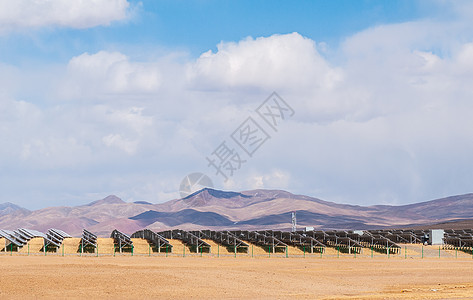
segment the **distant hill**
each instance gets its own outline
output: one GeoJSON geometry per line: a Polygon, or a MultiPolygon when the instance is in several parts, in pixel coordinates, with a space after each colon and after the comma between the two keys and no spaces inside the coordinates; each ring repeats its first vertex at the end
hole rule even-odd
{"type": "Polygon", "coordinates": [[[9,215],[24,215],[30,213],[30,211],[17,205],[13,204],[9,202],[4,203],[0,204],[0,216],[9,215]]]}
{"type": "Polygon", "coordinates": [[[266,229],[290,229],[291,211],[297,211],[297,222],[299,227],[310,226],[321,229],[367,229],[391,227],[435,226],[431,224],[443,223],[437,226],[448,226],[458,220],[459,224],[473,225],[473,204],[473,194],[460,195],[414,204],[399,206],[378,205],[374,206],[363,206],[339,204],[303,195],[297,195],[281,190],[254,190],[238,192],[222,191],[206,188],[184,198],[172,200],[159,204],[154,204],[144,201],[128,203],[113,195],[84,205],[71,207],[52,207],[31,211],[9,203],[0,204],[0,229],[15,229],[22,227],[45,231],[50,228],[58,228],[78,237],[84,228],[103,236],[108,236],[114,228],[130,234],[142,228],[147,228],[158,231],[175,228],[188,229],[245,229],[249,230],[266,229]]]}

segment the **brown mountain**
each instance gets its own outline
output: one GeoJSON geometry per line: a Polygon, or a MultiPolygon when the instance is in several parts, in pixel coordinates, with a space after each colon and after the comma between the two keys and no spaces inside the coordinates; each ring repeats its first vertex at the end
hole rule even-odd
{"type": "Polygon", "coordinates": [[[458,219],[464,219],[473,218],[473,194],[460,195],[426,202],[400,206],[362,206],[338,204],[302,195],[295,195],[286,191],[274,190],[255,190],[238,193],[232,192],[225,192],[209,189],[204,189],[183,199],[169,201],[165,203],[156,205],[153,211],[158,213],[153,215],[152,210],[131,218],[140,221],[150,228],[158,230],[178,226],[183,228],[184,224],[190,228],[196,225],[202,225],[213,228],[248,229],[290,228],[291,211],[297,211],[297,220],[299,226],[310,226],[327,229],[361,229],[387,227],[397,227],[415,224],[430,224],[458,219]],[[215,213],[224,218],[220,223],[213,225],[201,222],[197,222],[203,213],[215,213]],[[175,214],[185,210],[194,210],[192,216],[178,224],[168,222],[168,218],[176,220],[180,218],[175,214]],[[160,223],[155,225],[150,222],[154,220],[160,223]]]}
{"type": "MultiPolygon", "coordinates": [[[[80,235],[83,228],[91,229],[103,236],[108,234],[101,228],[120,227],[121,223],[131,224],[136,222],[128,219],[129,217],[149,210],[150,205],[125,202],[117,197],[112,195],[100,200],[92,202],[86,205],[71,207],[52,207],[31,211],[22,211],[20,216],[13,214],[9,214],[0,216],[0,228],[13,230],[21,227],[39,230],[44,232],[51,228],[56,228],[61,229],[73,235],[80,235]]],[[[131,229],[141,227],[139,226],[127,226],[131,229]]]]}
{"type": "Polygon", "coordinates": [[[460,195],[426,202],[400,206],[362,206],[339,204],[301,195],[296,195],[280,190],[255,190],[239,192],[232,192],[209,189],[204,189],[185,198],[172,200],[161,204],[153,204],[143,201],[128,203],[115,196],[109,196],[86,205],[71,207],[51,207],[33,211],[26,210],[11,204],[0,204],[0,229],[14,229],[22,227],[45,231],[50,228],[59,228],[73,235],[80,236],[83,227],[102,236],[106,236],[115,228],[127,233],[131,233],[142,228],[149,228],[155,230],[163,230],[172,228],[193,229],[289,229],[292,211],[297,211],[297,221],[299,226],[310,226],[326,229],[363,229],[388,227],[427,226],[431,224],[457,220],[473,219],[473,194],[460,195]]]}

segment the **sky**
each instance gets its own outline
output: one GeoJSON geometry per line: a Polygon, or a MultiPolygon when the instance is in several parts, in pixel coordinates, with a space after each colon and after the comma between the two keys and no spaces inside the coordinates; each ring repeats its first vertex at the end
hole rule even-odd
{"type": "Polygon", "coordinates": [[[159,203],[178,198],[181,182],[189,174],[197,172],[208,176],[216,189],[238,191],[257,189],[281,189],[330,201],[361,205],[400,205],[472,192],[473,153],[473,4],[469,1],[394,1],[390,0],[278,1],[151,0],[15,1],[0,0],[0,202],[11,202],[30,209],[61,205],[80,205],[114,194],[126,201],[145,201],[159,203]]]}

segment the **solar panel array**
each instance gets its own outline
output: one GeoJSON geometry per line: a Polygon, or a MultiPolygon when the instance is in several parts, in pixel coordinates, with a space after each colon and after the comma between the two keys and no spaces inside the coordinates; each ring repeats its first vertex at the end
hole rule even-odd
{"type": "Polygon", "coordinates": [[[6,241],[5,248],[9,247],[8,246],[12,247],[13,245],[19,248],[23,246],[23,245],[27,243],[27,240],[25,240],[17,233],[13,231],[9,230],[0,230],[0,237],[5,238],[5,243],[6,241]]]}
{"type": "Polygon", "coordinates": [[[473,230],[471,229],[464,229],[458,230],[445,230],[445,235],[444,240],[445,244],[446,244],[453,247],[464,248],[469,248],[473,247],[473,230]]]}
{"type": "Polygon", "coordinates": [[[97,247],[97,236],[91,232],[85,229],[83,229],[82,237],[81,238],[80,247],[81,253],[83,253],[85,249],[90,248],[94,249],[94,252],[97,247]]]}
{"type": "Polygon", "coordinates": [[[312,253],[314,250],[323,252],[323,250],[326,246],[315,238],[309,235],[301,233],[295,232],[273,231],[265,231],[265,234],[270,235],[274,237],[288,245],[296,247],[302,248],[307,251],[312,253]]]}
{"type": "Polygon", "coordinates": [[[278,249],[283,251],[287,248],[287,244],[273,236],[272,232],[268,231],[248,231],[239,230],[235,231],[229,231],[234,235],[241,239],[262,247],[268,249],[268,251],[276,252],[278,249]]]}
{"type": "Polygon", "coordinates": [[[228,231],[221,231],[203,230],[198,231],[191,231],[191,233],[200,238],[213,240],[217,243],[226,247],[234,249],[236,251],[240,252],[242,251],[248,253],[249,245],[240,239],[235,235],[228,231]]]}
{"type": "Polygon", "coordinates": [[[27,244],[30,239],[35,238],[43,238],[45,246],[51,244],[56,243],[46,235],[43,233],[35,230],[20,228],[14,231],[10,230],[0,230],[0,237],[5,238],[5,250],[9,245],[12,250],[14,246],[18,249],[21,248],[27,244]]]}
{"type": "Polygon", "coordinates": [[[131,235],[131,238],[139,238],[146,239],[149,243],[154,244],[158,252],[161,252],[162,248],[166,247],[165,251],[167,252],[172,250],[172,246],[169,241],[159,234],[148,229],[144,229],[136,232],[131,235]]]}
{"type": "Polygon", "coordinates": [[[46,234],[46,246],[48,247],[52,246],[58,248],[62,245],[63,240],[66,238],[71,238],[71,236],[65,232],[61,230],[52,228],[51,230],[50,228],[46,234]]]}
{"type": "Polygon", "coordinates": [[[341,248],[346,249],[350,252],[359,248],[363,247],[359,240],[354,239],[356,234],[352,232],[344,231],[310,231],[308,232],[299,232],[300,234],[311,237],[317,240],[321,243],[327,246],[341,248]]]}
{"type": "MultiPolygon", "coordinates": [[[[250,243],[261,247],[267,251],[276,252],[285,252],[288,246],[303,248],[307,252],[323,252],[326,247],[335,247],[341,250],[345,249],[350,253],[359,253],[361,248],[369,248],[386,253],[399,253],[401,248],[400,244],[426,243],[429,239],[430,230],[394,229],[355,231],[345,230],[318,230],[293,232],[273,230],[252,231],[242,230],[221,231],[207,230],[186,231],[178,229],[159,232],[155,232],[148,229],[144,229],[136,232],[130,236],[117,230],[113,231],[110,236],[121,252],[123,248],[133,248],[132,238],[141,238],[156,246],[157,251],[161,252],[164,247],[166,251],[171,251],[173,246],[168,239],[178,239],[194,251],[201,251],[210,252],[211,245],[204,240],[211,240],[225,247],[248,253],[250,243]]],[[[35,230],[20,228],[16,230],[0,230],[0,238],[5,238],[5,249],[21,249],[31,238],[43,238],[45,247],[60,248],[65,238],[72,238],[68,233],[58,229],[49,229],[46,234],[35,230]]],[[[473,251],[473,229],[446,229],[443,240],[445,249],[459,248],[473,251]]],[[[97,250],[97,236],[84,228],[81,240],[81,251],[88,247],[97,250]]]]}
{"type": "Polygon", "coordinates": [[[114,232],[113,230],[110,237],[114,239],[114,244],[118,246],[120,254],[122,252],[124,248],[133,248],[133,243],[130,237],[130,236],[127,235],[115,229],[114,232]]]}
{"type": "Polygon", "coordinates": [[[188,231],[177,229],[173,230],[171,230],[159,232],[160,235],[168,239],[176,239],[180,240],[185,244],[191,248],[193,250],[197,252],[200,250],[201,252],[205,250],[207,252],[209,252],[211,247],[208,243],[204,241],[199,237],[192,233],[188,231]]]}

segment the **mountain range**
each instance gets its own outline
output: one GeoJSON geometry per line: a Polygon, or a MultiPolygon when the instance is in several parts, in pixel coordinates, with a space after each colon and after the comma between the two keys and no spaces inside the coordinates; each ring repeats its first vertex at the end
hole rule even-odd
{"type": "Polygon", "coordinates": [[[50,228],[61,229],[75,236],[80,236],[83,228],[102,236],[108,236],[114,228],[129,234],[141,229],[146,228],[157,231],[177,228],[184,229],[212,229],[216,230],[229,229],[255,230],[260,229],[289,229],[291,225],[291,212],[296,210],[298,227],[310,226],[319,229],[368,229],[392,227],[415,227],[443,223],[452,228],[456,220],[470,224],[466,220],[473,219],[473,194],[459,195],[420,203],[398,206],[381,205],[367,206],[340,204],[302,195],[297,195],[281,190],[254,190],[239,192],[230,192],[206,188],[184,198],[172,200],[158,204],[141,201],[128,203],[113,195],[81,206],[65,207],[50,207],[32,211],[10,203],[0,204],[0,229],[29,228],[45,232],[50,228]]]}

